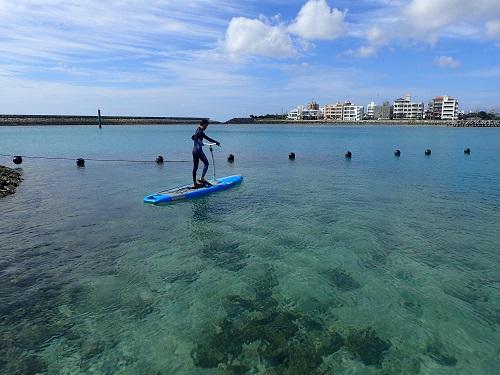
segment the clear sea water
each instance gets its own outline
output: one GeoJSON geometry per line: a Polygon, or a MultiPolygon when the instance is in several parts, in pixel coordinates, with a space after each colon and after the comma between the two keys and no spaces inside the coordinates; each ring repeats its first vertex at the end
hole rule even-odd
{"type": "MultiPolygon", "coordinates": [[[[498,374],[500,359],[500,129],[458,129],[437,127],[210,126],[207,133],[223,143],[215,152],[216,175],[243,174],[246,180],[239,187],[204,198],[160,207],[143,204],[142,198],[149,193],[190,182],[191,163],[144,164],[87,162],[84,168],[76,168],[74,161],[26,159],[21,166],[24,179],[16,194],[0,201],[0,374],[498,374]],[[229,153],[236,155],[234,165],[225,161],[229,153]],[[287,160],[289,151],[297,153],[296,161],[287,160]],[[350,161],[343,157],[348,149],[354,154],[350,161]],[[400,159],[392,155],[395,148],[402,150],[400,159]],[[433,149],[430,157],[423,156],[426,148],[433,149]],[[464,155],[463,148],[471,147],[471,155],[464,155]]],[[[80,127],[0,127],[0,153],[70,157],[153,160],[159,153],[169,160],[190,160],[192,126],[80,127]]],[[[0,164],[14,166],[8,157],[0,157],[0,164]]]]}

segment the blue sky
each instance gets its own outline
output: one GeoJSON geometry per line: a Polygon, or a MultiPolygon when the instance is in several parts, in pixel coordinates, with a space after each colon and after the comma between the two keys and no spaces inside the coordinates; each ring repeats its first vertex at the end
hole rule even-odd
{"type": "Polygon", "coordinates": [[[184,1],[178,0],[0,0],[0,113],[74,114],[93,115],[99,107],[106,115],[171,116],[206,116],[219,120],[256,114],[279,113],[313,100],[323,104],[346,100],[365,105],[372,101],[394,100],[408,92],[417,100],[426,102],[437,94],[458,97],[462,110],[500,109],[500,3],[496,0],[371,0],[287,0],[249,1],[205,0],[184,1]]]}

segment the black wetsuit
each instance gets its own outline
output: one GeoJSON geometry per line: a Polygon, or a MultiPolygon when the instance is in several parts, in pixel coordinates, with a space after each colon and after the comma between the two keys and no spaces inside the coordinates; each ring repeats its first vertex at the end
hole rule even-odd
{"type": "Polygon", "coordinates": [[[218,143],[216,141],[206,135],[201,127],[198,127],[194,135],[191,137],[194,142],[192,154],[193,156],[193,169],[192,173],[193,179],[193,183],[196,184],[196,175],[198,168],[200,159],[204,164],[202,175],[203,179],[209,167],[209,162],[203,150],[203,138],[213,143],[218,143]]]}

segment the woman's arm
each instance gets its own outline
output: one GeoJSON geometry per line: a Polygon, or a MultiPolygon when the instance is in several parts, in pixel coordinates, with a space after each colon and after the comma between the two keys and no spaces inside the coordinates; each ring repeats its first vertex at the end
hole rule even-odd
{"type": "Polygon", "coordinates": [[[203,132],[203,138],[209,141],[209,142],[216,143],[217,145],[221,144],[219,142],[209,137],[203,132]]]}

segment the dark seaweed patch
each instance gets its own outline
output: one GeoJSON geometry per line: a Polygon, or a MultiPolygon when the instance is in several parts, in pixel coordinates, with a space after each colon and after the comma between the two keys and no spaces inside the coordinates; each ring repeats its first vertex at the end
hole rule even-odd
{"type": "Polygon", "coordinates": [[[230,242],[222,240],[213,240],[204,244],[200,250],[200,256],[203,258],[208,258],[215,262],[216,265],[222,268],[235,272],[240,270],[247,265],[244,261],[247,257],[246,253],[241,250],[239,242],[230,242]]]}
{"type": "Polygon", "coordinates": [[[491,302],[489,297],[481,287],[476,285],[469,285],[459,288],[447,288],[443,291],[448,295],[467,303],[474,309],[475,313],[485,320],[488,323],[492,325],[500,325],[500,309],[498,308],[491,302]]]}
{"type": "Polygon", "coordinates": [[[323,326],[321,322],[313,318],[307,317],[305,317],[301,319],[301,323],[308,331],[321,330],[323,329],[323,326]]]}
{"type": "MultiPolygon", "coordinates": [[[[3,304],[0,313],[1,318],[0,333],[0,373],[13,374],[29,374],[46,373],[47,365],[44,360],[37,356],[36,352],[52,338],[69,334],[71,330],[70,322],[60,315],[59,306],[67,303],[73,299],[76,299],[80,289],[76,288],[63,288],[63,286],[56,286],[48,280],[38,288],[33,288],[14,295],[23,296],[9,304],[3,304]]],[[[11,290],[15,290],[13,283],[5,283],[11,290]]],[[[15,282],[16,287],[20,286],[15,282]]]]}
{"type": "Polygon", "coordinates": [[[175,271],[177,272],[173,272],[165,274],[162,277],[163,280],[169,283],[182,282],[191,283],[195,281],[199,278],[199,276],[198,272],[192,271],[175,271]]]}
{"type": "Polygon", "coordinates": [[[227,297],[223,302],[223,306],[227,314],[226,318],[219,322],[213,333],[204,341],[200,342],[193,348],[191,355],[195,366],[202,368],[217,368],[224,369],[228,373],[244,373],[251,370],[242,361],[242,353],[245,345],[255,344],[261,361],[266,365],[268,373],[283,374],[311,374],[317,372],[323,361],[323,357],[335,353],[344,345],[345,341],[341,335],[328,329],[323,322],[301,313],[288,309],[280,308],[279,304],[272,296],[272,288],[278,284],[273,272],[266,272],[264,276],[256,282],[254,299],[233,295],[227,297]]]}
{"type": "Polygon", "coordinates": [[[416,299],[416,297],[411,295],[410,293],[404,292],[402,294],[402,300],[400,301],[400,305],[408,311],[418,317],[422,317],[423,313],[423,309],[421,305],[416,299]]]}
{"type": "Polygon", "coordinates": [[[246,311],[252,309],[253,305],[253,301],[236,295],[232,295],[227,297],[223,304],[224,308],[229,316],[237,316],[246,311]]]}
{"type": "Polygon", "coordinates": [[[427,345],[426,350],[427,355],[438,363],[443,366],[453,367],[457,364],[457,359],[453,356],[446,352],[441,343],[437,341],[434,341],[427,345]]]}
{"type": "Polygon", "coordinates": [[[0,371],[4,369],[6,374],[33,375],[47,372],[47,363],[37,356],[29,355],[18,349],[12,349],[5,351],[0,351],[0,371]]]}
{"type": "Polygon", "coordinates": [[[410,280],[414,277],[411,271],[405,270],[400,270],[395,273],[396,278],[397,278],[404,281],[410,280]]]}
{"type": "Polygon", "coordinates": [[[134,298],[128,303],[127,307],[133,317],[137,319],[142,319],[153,312],[154,308],[153,301],[148,299],[143,298],[139,296],[134,298]]]}
{"type": "Polygon", "coordinates": [[[329,282],[339,289],[343,291],[351,291],[360,288],[360,284],[347,272],[340,268],[336,268],[327,271],[324,273],[327,278],[329,282]]]}
{"type": "Polygon", "coordinates": [[[388,255],[384,252],[380,251],[380,252],[373,253],[366,259],[362,261],[362,265],[366,268],[370,269],[374,269],[384,267],[387,263],[388,255]]]}
{"type": "Polygon", "coordinates": [[[283,246],[289,249],[296,250],[303,250],[308,248],[309,247],[309,243],[302,237],[287,235],[280,238],[279,241],[280,246],[283,246]]]}
{"type": "Polygon", "coordinates": [[[198,343],[191,353],[192,358],[195,366],[202,368],[217,368],[221,364],[232,362],[241,352],[244,341],[241,331],[237,330],[233,323],[225,318],[220,325],[220,331],[213,336],[208,342],[202,343],[198,343]]]}
{"type": "Polygon", "coordinates": [[[88,360],[100,354],[104,351],[105,347],[105,346],[102,342],[96,341],[84,341],[81,343],[81,347],[80,352],[83,359],[88,360]]]}
{"type": "Polygon", "coordinates": [[[362,330],[353,330],[348,336],[346,342],[346,346],[350,352],[354,354],[366,365],[380,367],[384,359],[384,354],[391,346],[391,341],[386,341],[377,336],[376,332],[371,328],[367,328],[362,330]]]}

